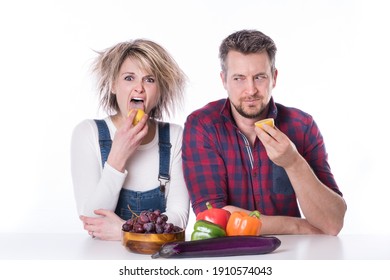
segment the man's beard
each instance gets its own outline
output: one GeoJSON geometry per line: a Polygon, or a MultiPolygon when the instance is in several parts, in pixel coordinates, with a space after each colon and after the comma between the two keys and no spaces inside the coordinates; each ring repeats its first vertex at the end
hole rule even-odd
{"type": "Polygon", "coordinates": [[[243,107],[241,106],[243,105],[236,105],[232,103],[232,104],[238,113],[242,116],[246,118],[252,119],[256,119],[262,116],[263,113],[265,109],[266,108],[262,107],[258,110],[260,111],[249,113],[245,112],[243,107]]]}

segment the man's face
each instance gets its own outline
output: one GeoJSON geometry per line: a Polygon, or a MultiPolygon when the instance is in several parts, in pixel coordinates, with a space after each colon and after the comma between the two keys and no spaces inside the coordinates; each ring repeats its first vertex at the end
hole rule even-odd
{"type": "Polygon", "coordinates": [[[265,115],[272,94],[272,90],[276,84],[277,70],[272,74],[270,61],[266,52],[246,55],[236,51],[230,51],[227,56],[226,61],[226,73],[221,71],[221,77],[224,87],[227,91],[229,99],[232,105],[233,114],[234,116],[236,111],[242,117],[256,120],[265,115]]]}

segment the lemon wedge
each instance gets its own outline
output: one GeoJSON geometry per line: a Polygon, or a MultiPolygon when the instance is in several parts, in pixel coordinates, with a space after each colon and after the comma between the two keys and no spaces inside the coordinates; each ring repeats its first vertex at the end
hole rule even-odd
{"type": "Polygon", "coordinates": [[[133,122],[132,124],[135,125],[140,121],[145,113],[142,109],[131,109],[128,113],[128,117],[133,110],[137,110],[136,116],[134,117],[133,122]]]}
{"type": "Polygon", "coordinates": [[[264,119],[257,122],[255,124],[257,127],[262,128],[264,124],[266,124],[272,127],[276,126],[274,124],[274,119],[272,118],[266,118],[268,119],[264,119]]]}

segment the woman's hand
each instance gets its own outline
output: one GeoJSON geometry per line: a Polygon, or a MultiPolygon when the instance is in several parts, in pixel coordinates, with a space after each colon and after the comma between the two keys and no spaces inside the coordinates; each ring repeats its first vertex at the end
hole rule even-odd
{"type": "Polygon", "coordinates": [[[107,161],[110,166],[123,173],[125,170],[126,162],[135,151],[140,144],[148,132],[148,124],[147,126],[148,115],[145,114],[137,125],[134,126],[132,123],[134,118],[136,114],[136,110],[133,110],[127,118],[121,119],[117,119],[114,122],[118,128],[114,136],[110,153],[108,157],[107,161]]]}
{"type": "Polygon", "coordinates": [[[93,212],[101,217],[94,217],[80,216],[81,221],[83,222],[84,228],[92,237],[96,237],[105,240],[113,240],[117,241],[122,239],[121,232],[122,226],[125,222],[111,210],[99,209],[93,212]]]}

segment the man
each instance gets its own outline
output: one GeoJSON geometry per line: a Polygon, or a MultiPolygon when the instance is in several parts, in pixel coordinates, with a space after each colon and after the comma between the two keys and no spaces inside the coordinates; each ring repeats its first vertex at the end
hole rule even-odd
{"type": "Polygon", "coordinates": [[[262,213],[262,234],[322,234],[337,235],[343,227],[346,204],[331,172],[322,136],[316,124],[310,115],[298,109],[286,107],[273,101],[272,91],[276,84],[278,71],[275,66],[276,47],[272,39],[257,30],[243,30],[234,33],[224,39],[220,47],[221,75],[222,82],[229,98],[212,102],[189,115],[185,123],[182,152],[184,173],[193,208],[196,214],[205,209],[207,200],[214,207],[222,208],[232,211],[252,211],[256,209],[262,213]],[[275,128],[265,125],[262,129],[255,126],[255,122],[267,118],[274,118],[275,128]]]}

